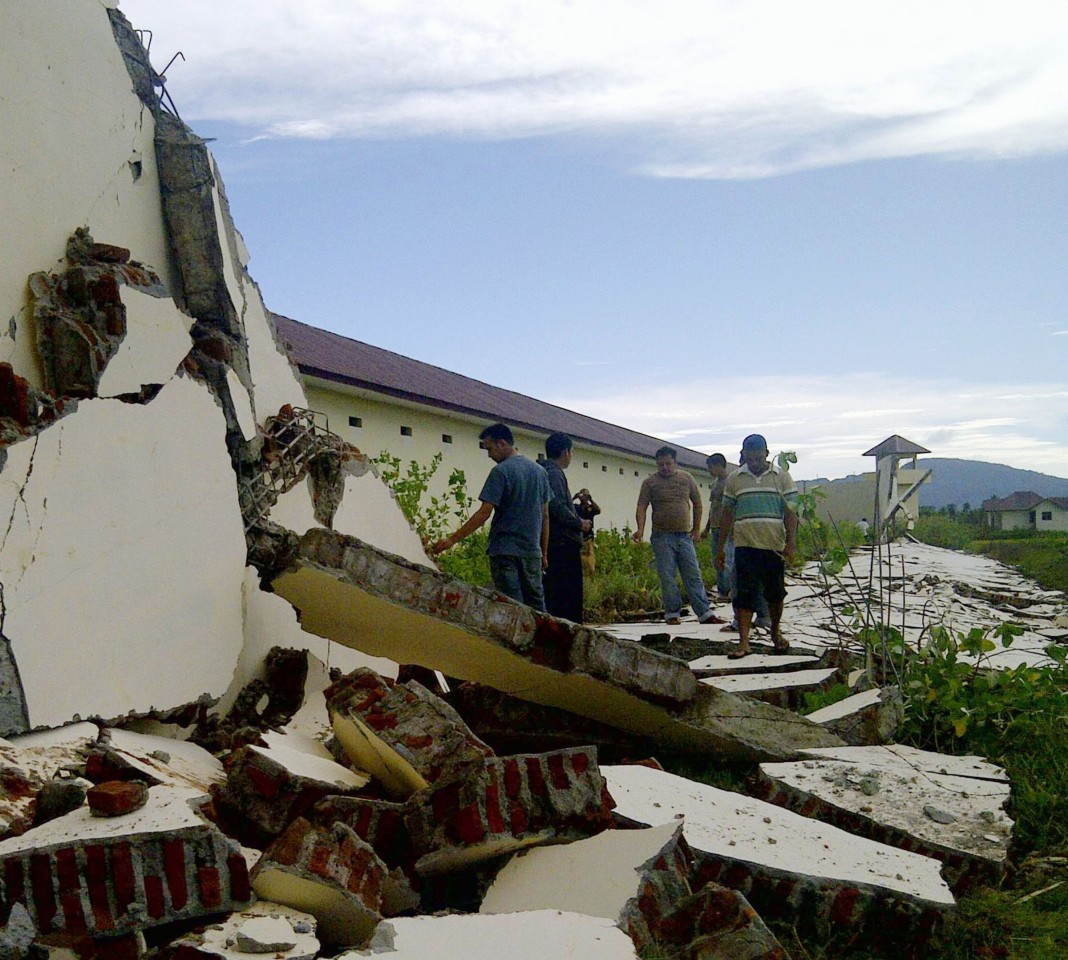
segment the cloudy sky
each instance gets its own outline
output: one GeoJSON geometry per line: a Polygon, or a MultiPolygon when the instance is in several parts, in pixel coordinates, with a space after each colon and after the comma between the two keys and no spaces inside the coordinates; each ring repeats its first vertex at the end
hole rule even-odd
{"type": "Polygon", "coordinates": [[[988,460],[1068,477],[1068,5],[1052,2],[684,2],[332,0],[229,2],[121,0],[134,27],[151,30],[153,64],[167,69],[167,88],[183,118],[212,144],[268,306],[294,318],[702,450],[735,451],[743,434],[759,429],[774,449],[797,450],[797,477],[840,476],[871,466],[858,454],[896,432],[943,456],[988,460]]]}

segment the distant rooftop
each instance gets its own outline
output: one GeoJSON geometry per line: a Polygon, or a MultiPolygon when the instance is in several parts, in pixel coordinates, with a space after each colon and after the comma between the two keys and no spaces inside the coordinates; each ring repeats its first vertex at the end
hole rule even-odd
{"type": "Polygon", "coordinates": [[[1001,498],[992,498],[982,502],[982,509],[987,512],[1026,511],[1032,510],[1039,504],[1045,502],[1051,503],[1063,509],[1068,510],[1068,497],[1045,497],[1031,491],[1017,491],[1007,497],[1001,498]]]}
{"type": "Polygon", "coordinates": [[[289,346],[293,360],[303,374],[446,410],[541,433],[560,431],[581,442],[651,459],[658,448],[667,444],[678,450],[678,464],[691,469],[704,469],[706,457],[704,453],[628,429],[477,380],[276,314],[271,314],[279,334],[289,346]]]}
{"type": "Polygon", "coordinates": [[[893,435],[864,453],[863,456],[873,456],[878,458],[890,455],[912,456],[922,454],[930,453],[931,451],[898,435],[893,435]]]}

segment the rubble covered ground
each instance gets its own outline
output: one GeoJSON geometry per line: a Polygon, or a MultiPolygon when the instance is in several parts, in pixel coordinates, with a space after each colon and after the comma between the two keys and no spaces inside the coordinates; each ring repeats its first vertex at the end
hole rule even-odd
{"type": "MultiPolygon", "coordinates": [[[[809,567],[791,585],[786,621],[796,655],[727,661],[718,629],[690,622],[588,628],[553,619],[437,571],[365,456],[322,427],[274,334],[207,145],[158,99],[162,86],[134,29],[114,6],[91,0],[14,0],[0,38],[2,154],[13,185],[3,202],[0,295],[9,322],[0,337],[0,755],[0,956],[314,959],[319,956],[570,957],[788,958],[770,923],[918,952],[964,890],[1005,874],[1012,842],[1008,777],[981,757],[950,758],[893,744],[901,700],[864,682],[844,620],[848,595],[809,567]],[[748,796],[665,771],[657,760],[682,757],[707,769],[759,762],[748,796]],[[853,685],[856,695],[807,718],[796,712],[800,695],[834,683],[853,685]]],[[[855,564],[880,564],[881,604],[914,643],[933,616],[963,626],[1014,619],[1028,628],[1005,662],[1041,662],[1045,644],[1065,638],[1064,601],[991,562],[907,544],[856,554],[855,564]]]]}

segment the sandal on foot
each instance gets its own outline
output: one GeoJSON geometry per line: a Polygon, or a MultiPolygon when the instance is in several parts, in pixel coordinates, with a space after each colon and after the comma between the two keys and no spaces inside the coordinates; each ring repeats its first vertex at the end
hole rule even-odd
{"type": "Polygon", "coordinates": [[[665,618],[665,625],[681,625],[681,619],[676,616],[674,617],[669,617],[665,618]]]}
{"type": "Polygon", "coordinates": [[[785,643],[781,643],[774,646],[771,652],[774,655],[789,655],[791,651],[790,643],[786,642],[785,643]]]}
{"type": "Polygon", "coordinates": [[[730,633],[734,633],[738,632],[737,626],[733,624],[727,624],[720,628],[720,632],[730,633]]]}
{"type": "Polygon", "coordinates": [[[735,660],[743,658],[750,655],[752,651],[748,649],[743,650],[741,649],[736,649],[728,651],[727,656],[728,660],[735,660]]]}

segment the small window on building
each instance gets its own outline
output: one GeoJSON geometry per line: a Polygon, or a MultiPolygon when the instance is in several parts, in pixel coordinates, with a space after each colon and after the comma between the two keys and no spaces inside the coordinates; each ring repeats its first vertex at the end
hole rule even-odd
{"type": "Polygon", "coordinates": [[[589,463],[584,461],[582,465],[584,469],[588,469],[589,467],[589,463]]]}
{"type": "Polygon", "coordinates": [[[634,477],[638,477],[639,475],[639,471],[635,470],[634,473],[634,477]]]}
{"type": "Polygon", "coordinates": [[[348,422],[350,427],[362,428],[362,418],[357,416],[348,416],[348,422]]]}
{"type": "Polygon", "coordinates": [[[400,432],[402,436],[410,437],[414,435],[411,427],[407,426],[400,426],[400,432]]]}
{"type": "Polygon", "coordinates": [[[1033,525],[1036,521],[1036,511],[1030,511],[1029,513],[1028,522],[1033,525]]]}
{"type": "Polygon", "coordinates": [[[1052,515],[1052,511],[1043,511],[1041,515],[1042,521],[1052,521],[1053,517],[1052,515]]]}
{"type": "Polygon", "coordinates": [[[442,434],[442,442],[445,444],[453,444],[453,439],[452,435],[448,434],[442,434]]]}
{"type": "Polygon", "coordinates": [[[602,472],[607,472],[607,467],[606,465],[602,465],[602,472]]]}
{"type": "Polygon", "coordinates": [[[621,466],[619,469],[619,475],[624,475],[624,470],[621,466]]]}

